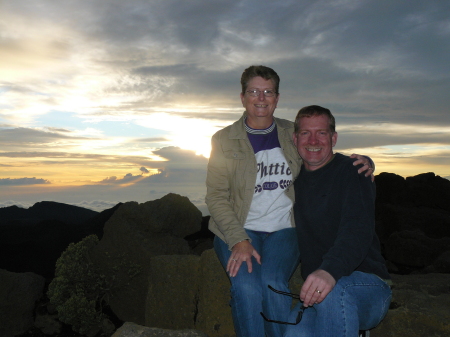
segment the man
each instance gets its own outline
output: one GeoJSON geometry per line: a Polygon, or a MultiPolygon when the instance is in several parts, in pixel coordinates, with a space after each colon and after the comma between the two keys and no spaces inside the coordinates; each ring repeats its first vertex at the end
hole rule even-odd
{"type": "Polygon", "coordinates": [[[285,336],[289,337],[310,336],[328,337],[333,336],[358,336],[358,331],[371,329],[381,321],[387,312],[391,300],[390,277],[380,252],[380,246],[375,231],[374,209],[375,187],[371,179],[359,174],[351,158],[332,151],[339,137],[335,129],[335,120],[329,109],[318,106],[309,106],[301,109],[296,117],[293,141],[303,161],[303,166],[297,179],[294,184],[295,194],[294,213],[302,265],[302,275],[305,280],[300,293],[301,302],[291,313],[290,320],[294,322],[300,310],[304,310],[302,318],[299,324],[288,326],[285,336]]]}

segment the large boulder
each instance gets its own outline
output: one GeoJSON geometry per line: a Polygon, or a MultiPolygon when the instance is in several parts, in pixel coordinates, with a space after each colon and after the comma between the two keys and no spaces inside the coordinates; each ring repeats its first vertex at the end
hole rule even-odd
{"type": "Polygon", "coordinates": [[[34,310],[36,301],[42,298],[45,281],[44,277],[30,272],[24,273],[15,273],[4,270],[0,270],[0,336],[5,337],[12,337],[25,332],[34,325],[34,310]]]}
{"type": "Polygon", "coordinates": [[[153,327],[176,329],[191,329],[195,328],[195,318],[197,311],[197,296],[199,285],[200,257],[196,255],[166,255],[153,257],[150,262],[151,270],[149,278],[149,284],[145,312],[145,325],[153,327]]]}
{"type": "Polygon", "coordinates": [[[376,205],[376,231],[380,239],[382,251],[387,260],[391,272],[406,273],[414,271],[429,272],[446,272],[446,255],[442,255],[448,250],[450,237],[450,181],[440,177],[431,172],[405,178],[395,174],[383,172],[375,177],[377,190],[376,205]],[[440,261],[435,260],[441,255],[440,261]]]}
{"type": "Polygon", "coordinates": [[[193,254],[188,244],[184,237],[200,230],[202,218],[201,212],[185,197],[174,194],[168,194],[162,198],[144,203],[130,202],[122,204],[105,224],[103,237],[93,251],[92,260],[107,277],[114,277],[118,285],[111,293],[108,300],[109,306],[121,321],[129,321],[141,324],[145,324],[145,303],[148,291],[148,281],[151,271],[151,258],[160,255],[168,255],[193,254]],[[139,269],[138,275],[130,277],[130,273],[139,269]]]}
{"type": "Polygon", "coordinates": [[[235,336],[234,328],[231,313],[231,309],[229,304],[230,300],[230,282],[214,250],[212,249],[203,252],[200,261],[200,286],[198,292],[198,313],[196,317],[196,328],[206,333],[211,336],[230,337],[235,336]]]}

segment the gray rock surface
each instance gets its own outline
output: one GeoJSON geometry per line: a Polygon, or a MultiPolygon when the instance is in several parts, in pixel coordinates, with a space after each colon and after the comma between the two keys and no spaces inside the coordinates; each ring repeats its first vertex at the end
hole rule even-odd
{"type": "Polygon", "coordinates": [[[393,289],[393,298],[390,310],[381,324],[370,332],[370,337],[446,337],[450,336],[450,274],[426,274],[396,275],[392,275],[394,284],[393,289]]]}
{"type": "Polygon", "coordinates": [[[43,290],[45,282],[44,277],[30,272],[26,273],[15,273],[4,270],[0,270],[0,336],[5,337],[15,336],[26,331],[34,325],[34,319],[33,315],[36,301],[40,299],[43,294],[43,290]]]}
{"type": "Polygon", "coordinates": [[[156,326],[160,328],[181,329],[191,329],[195,328],[195,317],[197,313],[197,296],[199,285],[199,277],[200,257],[196,255],[168,255],[153,257],[150,262],[151,268],[145,312],[145,326],[156,326]]]}
{"type": "Polygon", "coordinates": [[[112,337],[209,337],[205,333],[195,330],[187,330],[189,329],[181,330],[171,330],[165,329],[153,328],[142,326],[132,323],[127,322],[112,335],[112,337]]]}

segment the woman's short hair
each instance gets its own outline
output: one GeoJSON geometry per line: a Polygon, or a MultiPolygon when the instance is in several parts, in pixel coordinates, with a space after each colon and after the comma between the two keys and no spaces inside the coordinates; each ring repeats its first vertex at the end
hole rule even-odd
{"type": "Polygon", "coordinates": [[[247,89],[248,83],[252,78],[257,77],[261,77],[267,80],[272,80],[276,94],[280,93],[279,92],[279,85],[280,79],[277,73],[271,68],[261,65],[253,65],[245,69],[241,77],[242,94],[246,94],[245,93],[247,89]]]}

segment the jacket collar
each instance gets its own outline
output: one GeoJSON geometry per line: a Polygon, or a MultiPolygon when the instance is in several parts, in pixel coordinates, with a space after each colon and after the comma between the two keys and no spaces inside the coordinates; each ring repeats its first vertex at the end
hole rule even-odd
{"type": "MultiPolygon", "coordinates": [[[[245,121],[246,113],[244,110],[244,112],[240,119],[235,122],[231,125],[229,136],[230,139],[246,139],[247,137],[247,133],[245,127],[245,121]]],[[[280,119],[274,117],[274,120],[276,125],[278,129],[283,129],[287,128],[283,125],[283,123],[280,124],[280,119]]]]}

